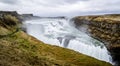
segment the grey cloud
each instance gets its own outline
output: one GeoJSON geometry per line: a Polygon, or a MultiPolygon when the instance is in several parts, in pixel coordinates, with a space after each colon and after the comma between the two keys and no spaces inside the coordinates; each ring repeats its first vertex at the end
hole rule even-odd
{"type": "Polygon", "coordinates": [[[55,7],[60,5],[73,4],[77,2],[84,1],[90,1],[88,0],[47,0],[46,2],[42,3],[41,1],[45,1],[43,0],[39,0],[39,1],[35,0],[37,1],[34,0],[34,2],[41,5],[48,6],[52,6],[53,7],[54,6],[55,7]]]}
{"type": "Polygon", "coordinates": [[[8,4],[17,4],[18,2],[18,0],[0,0],[0,2],[8,4]]]}
{"type": "Polygon", "coordinates": [[[80,1],[90,1],[88,0],[62,0],[65,2],[70,3],[74,3],[80,1]]]}
{"type": "Polygon", "coordinates": [[[21,13],[34,13],[35,15],[46,16],[72,16],[80,15],[95,14],[113,13],[120,13],[119,10],[120,12],[120,7],[119,9],[120,3],[119,5],[120,1],[120,0],[103,0],[105,1],[99,0],[0,0],[0,9],[3,10],[15,10],[21,13]]]}

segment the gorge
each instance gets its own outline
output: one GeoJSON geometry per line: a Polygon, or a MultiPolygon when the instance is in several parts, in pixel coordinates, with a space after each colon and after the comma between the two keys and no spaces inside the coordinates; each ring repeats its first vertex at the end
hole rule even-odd
{"type": "Polygon", "coordinates": [[[120,66],[120,6],[120,0],[0,0],[0,66],[120,66]]]}
{"type": "Polygon", "coordinates": [[[100,60],[106,61],[107,62],[112,63],[112,59],[109,52],[108,52],[106,47],[105,47],[103,43],[91,37],[86,34],[84,29],[80,29],[82,30],[80,31],[74,27],[74,24],[71,24],[75,21],[72,22],[71,20],[63,18],[53,18],[55,19],[47,18],[43,18],[35,20],[30,20],[23,22],[24,26],[25,29],[26,27],[26,32],[30,35],[31,35],[44,42],[48,44],[55,45],[71,49],[87,55],[91,56],[100,60]]]}
{"type": "Polygon", "coordinates": [[[9,12],[5,11],[4,13],[3,10],[1,14],[0,12],[0,66],[112,66],[110,56],[107,50],[103,44],[97,40],[90,37],[82,32],[71,26],[73,26],[73,24],[69,23],[70,21],[66,19],[45,19],[37,17],[37,18],[31,15],[27,14],[22,15],[15,12],[9,12]],[[32,17],[36,18],[34,19],[36,20],[31,20],[32,17]],[[26,20],[27,18],[27,22],[26,20]]]}

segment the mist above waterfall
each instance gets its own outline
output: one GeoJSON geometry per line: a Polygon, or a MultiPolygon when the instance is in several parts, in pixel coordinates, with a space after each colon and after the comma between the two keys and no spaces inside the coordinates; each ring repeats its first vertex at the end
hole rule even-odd
{"type": "Polygon", "coordinates": [[[68,20],[64,19],[53,19],[47,18],[45,19],[46,18],[42,19],[34,20],[26,21],[24,22],[24,26],[26,26],[27,32],[28,34],[33,36],[42,41],[45,43],[53,45],[57,45],[58,46],[67,48],[72,49],[81,53],[91,56],[100,60],[107,61],[105,62],[110,62],[111,64],[112,60],[112,59],[103,43],[95,39],[90,37],[85,33],[81,31],[80,31],[74,27],[74,24],[68,20]]]}

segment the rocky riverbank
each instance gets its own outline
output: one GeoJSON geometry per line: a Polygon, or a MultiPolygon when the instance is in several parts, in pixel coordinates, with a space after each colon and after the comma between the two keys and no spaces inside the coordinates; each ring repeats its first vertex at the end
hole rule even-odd
{"type": "Polygon", "coordinates": [[[109,15],[102,15],[86,16],[80,16],[73,18],[75,25],[79,30],[81,28],[79,27],[85,25],[87,26],[87,30],[86,33],[87,33],[91,36],[103,42],[107,48],[110,52],[113,58],[113,61],[117,63],[115,64],[118,66],[120,65],[120,56],[119,58],[120,54],[120,15],[118,14],[111,14],[109,15]]]}

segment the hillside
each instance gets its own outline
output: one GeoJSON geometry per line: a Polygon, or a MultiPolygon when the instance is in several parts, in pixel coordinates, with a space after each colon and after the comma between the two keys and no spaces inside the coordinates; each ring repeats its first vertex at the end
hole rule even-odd
{"type": "Polygon", "coordinates": [[[9,15],[2,15],[4,16],[0,17],[0,66],[113,66],[110,64],[96,59],[79,53],[72,50],[71,50],[64,48],[59,47],[46,44],[27,34],[20,29],[22,24],[21,23],[16,17],[9,15]]]}

